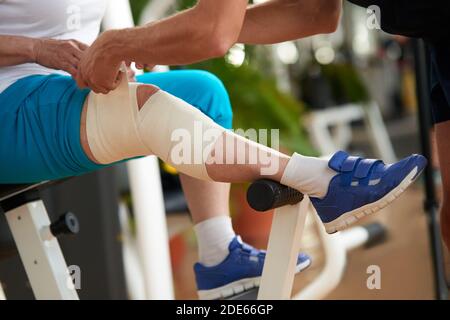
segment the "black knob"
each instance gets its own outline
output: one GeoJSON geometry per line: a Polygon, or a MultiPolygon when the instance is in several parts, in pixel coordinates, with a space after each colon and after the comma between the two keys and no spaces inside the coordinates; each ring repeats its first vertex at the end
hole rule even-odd
{"type": "Polygon", "coordinates": [[[387,239],[388,233],[388,232],[385,226],[377,222],[366,225],[362,226],[365,228],[368,233],[368,238],[365,244],[365,248],[370,248],[383,243],[387,239]]]}
{"type": "Polygon", "coordinates": [[[59,217],[58,220],[57,220],[50,225],[50,229],[53,235],[56,237],[63,234],[77,234],[79,231],[79,222],[76,216],[71,212],[67,212],[59,217]]]}
{"type": "Polygon", "coordinates": [[[247,191],[247,200],[249,204],[254,210],[262,212],[267,210],[274,209],[287,205],[294,205],[303,200],[303,194],[296,190],[278,183],[278,182],[266,179],[261,179],[252,183],[247,191]]]}

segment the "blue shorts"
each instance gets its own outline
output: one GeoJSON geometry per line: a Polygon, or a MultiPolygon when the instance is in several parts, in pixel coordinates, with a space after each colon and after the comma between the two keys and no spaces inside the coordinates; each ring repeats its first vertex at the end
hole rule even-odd
{"type": "Polygon", "coordinates": [[[435,43],[429,42],[428,45],[430,51],[431,73],[431,92],[432,114],[434,123],[441,123],[450,120],[450,44],[446,43],[435,43]]]}
{"type": "MultiPolygon", "coordinates": [[[[89,160],[83,150],[80,141],[80,121],[83,104],[90,91],[78,89],[74,80],[70,76],[52,75],[47,76],[33,75],[19,80],[0,94],[0,184],[15,183],[29,183],[80,175],[104,167],[89,160]]],[[[147,73],[137,78],[138,82],[155,85],[195,106],[221,126],[231,129],[232,123],[232,113],[229,98],[223,85],[219,79],[213,75],[203,71],[187,70],[158,73],[147,73]]]]}

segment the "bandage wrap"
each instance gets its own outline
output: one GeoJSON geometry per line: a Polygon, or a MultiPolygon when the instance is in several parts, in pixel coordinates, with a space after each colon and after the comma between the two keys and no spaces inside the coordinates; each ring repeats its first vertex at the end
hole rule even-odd
{"type": "Polygon", "coordinates": [[[88,141],[91,151],[97,161],[103,164],[107,164],[133,157],[153,154],[175,167],[178,171],[203,180],[211,180],[206,172],[205,162],[217,139],[225,130],[197,109],[180,99],[160,90],[153,94],[145,103],[140,110],[137,103],[136,92],[137,88],[143,84],[136,83],[128,83],[125,79],[117,89],[106,95],[91,93],[88,98],[88,104],[86,126],[88,141]],[[205,131],[209,137],[204,138],[205,131]]]}

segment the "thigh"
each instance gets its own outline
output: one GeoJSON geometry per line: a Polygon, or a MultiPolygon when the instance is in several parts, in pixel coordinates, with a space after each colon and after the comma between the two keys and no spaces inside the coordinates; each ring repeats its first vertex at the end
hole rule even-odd
{"type": "Polygon", "coordinates": [[[215,76],[209,72],[198,70],[175,70],[177,71],[147,73],[137,77],[138,82],[154,85],[171,94],[183,100],[197,108],[220,125],[228,129],[232,127],[232,113],[231,106],[228,94],[221,81],[215,76]]]}
{"type": "Polygon", "coordinates": [[[79,90],[71,77],[55,75],[48,76],[32,76],[20,80],[5,90],[0,96],[0,147],[0,183],[28,183],[62,178],[81,174],[102,167],[91,162],[86,156],[82,149],[80,141],[80,122],[82,107],[89,90],[79,90]]]}

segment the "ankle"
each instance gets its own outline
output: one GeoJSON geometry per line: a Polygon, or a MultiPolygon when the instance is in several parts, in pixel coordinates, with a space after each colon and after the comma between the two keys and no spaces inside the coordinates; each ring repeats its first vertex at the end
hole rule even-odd
{"type": "Polygon", "coordinates": [[[330,182],[337,173],[328,167],[328,160],[319,158],[304,156],[294,153],[287,165],[282,176],[281,183],[298,190],[306,195],[318,198],[322,198],[326,196],[330,182]]]}

